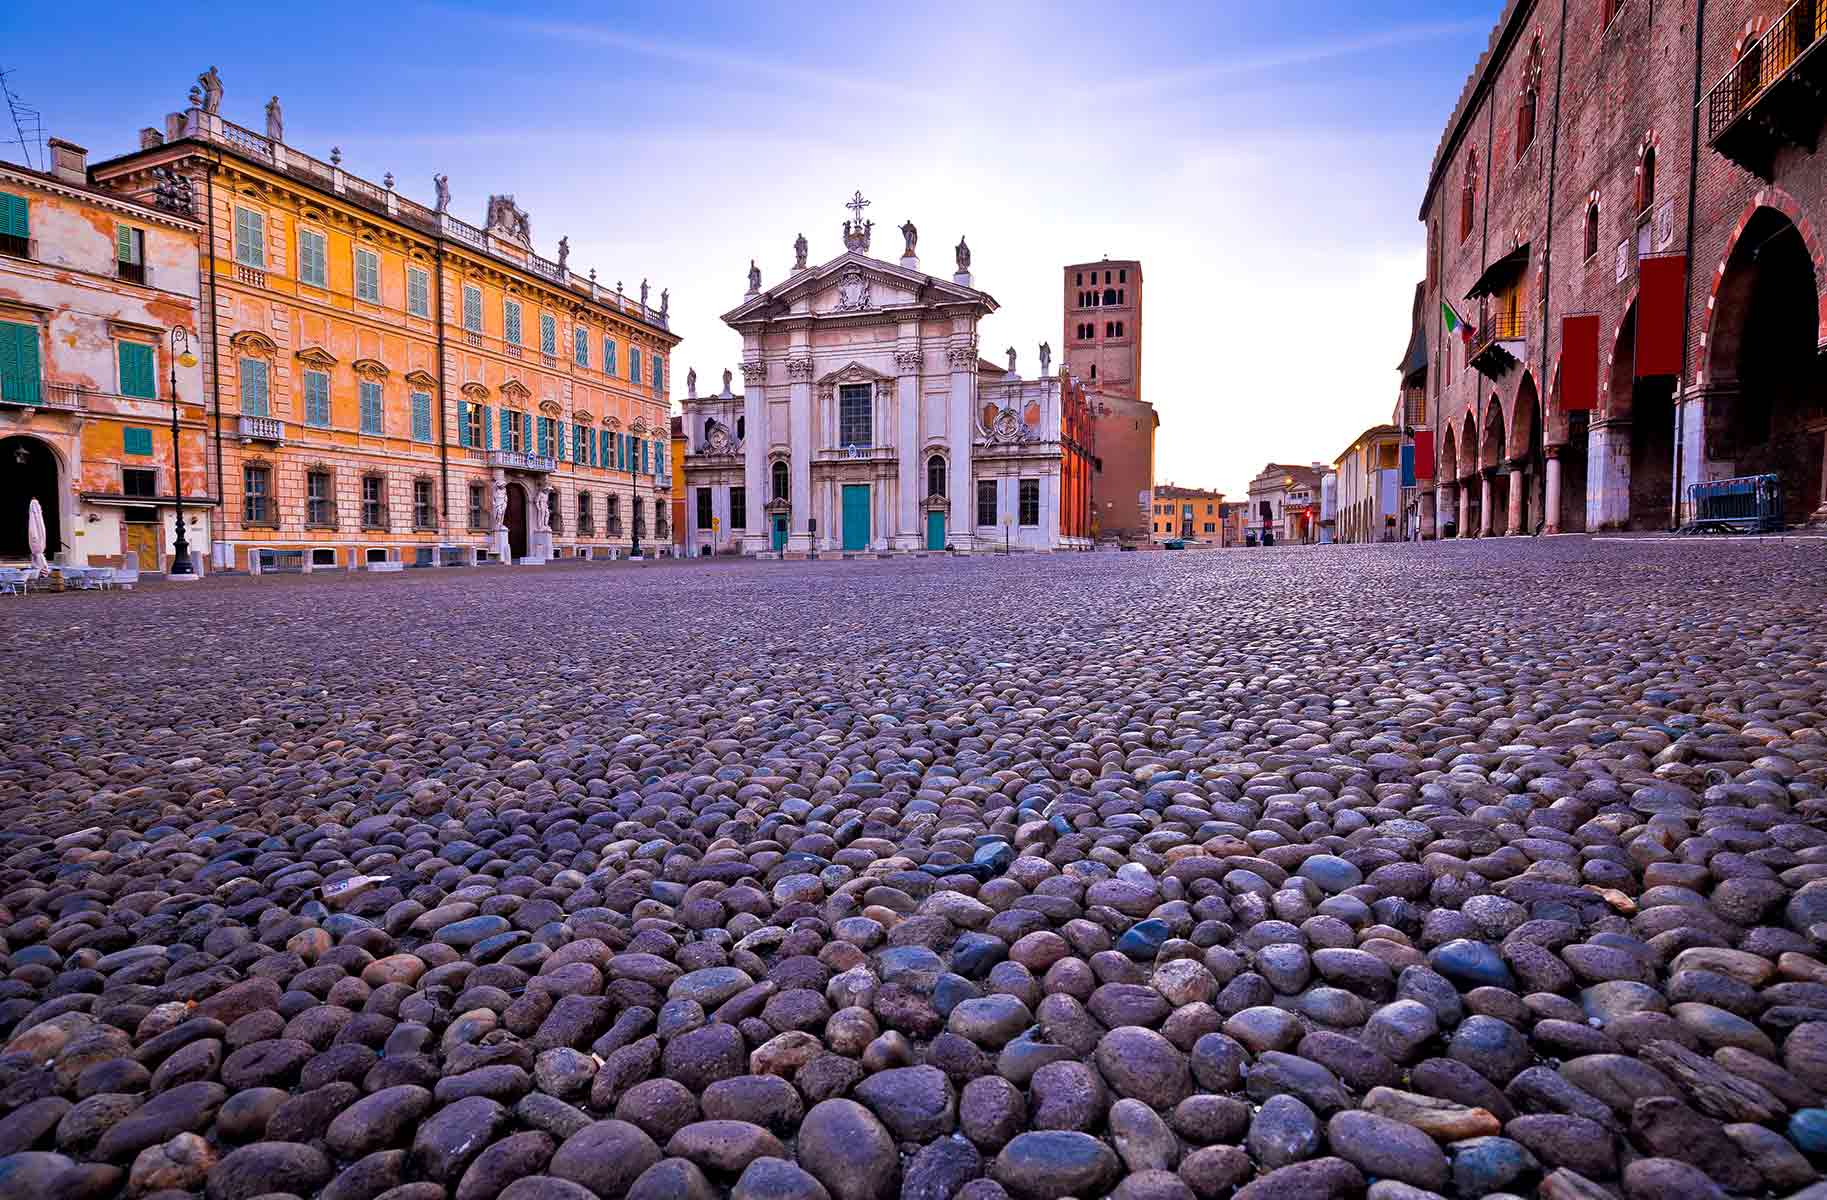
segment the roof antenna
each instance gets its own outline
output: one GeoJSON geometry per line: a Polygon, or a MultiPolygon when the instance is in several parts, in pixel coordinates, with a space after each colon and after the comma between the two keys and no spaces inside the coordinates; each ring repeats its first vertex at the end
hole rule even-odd
{"type": "Polygon", "coordinates": [[[26,104],[11,88],[8,78],[13,72],[9,70],[0,70],[0,95],[4,100],[16,136],[12,139],[4,139],[0,144],[17,145],[27,165],[35,170],[48,169],[48,159],[44,168],[39,167],[39,160],[44,158],[44,134],[42,116],[38,110],[26,104]]]}

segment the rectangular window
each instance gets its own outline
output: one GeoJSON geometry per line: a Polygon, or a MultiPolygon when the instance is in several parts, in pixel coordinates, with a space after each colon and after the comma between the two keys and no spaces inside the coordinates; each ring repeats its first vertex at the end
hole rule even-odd
{"type": "Polygon", "coordinates": [[[429,393],[414,390],[411,394],[412,418],[412,435],[415,441],[431,442],[432,435],[431,397],[429,393]]]}
{"type": "Polygon", "coordinates": [[[407,309],[411,316],[430,317],[429,282],[428,273],[422,270],[409,267],[406,272],[407,286],[407,309]]]}
{"type": "Polygon", "coordinates": [[[1040,524],[1040,481],[1036,479],[1020,479],[1018,485],[1019,510],[1018,515],[1019,524],[1025,527],[1034,527],[1040,524]]]}
{"type": "Polygon", "coordinates": [[[433,483],[428,480],[414,480],[414,526],[418,529],[429,529],[435,526],[435,509],[433,483]]]}
{"type": "Polygon", "coordinates": [[[482,329],[482,295],[479,288],[466,286],[463,291],[463,326],[465,330],[480,333],[482,329]]]}
{"type": "Polygon", "coordinates": [[[238,264],[259,269],[265,269],[264,214],[238,205],[235,211],[235,257],[238,264]]]}
{"type": "Polygon", "coordinates": [[[371,434],[385,434],[382,387],[378,381],[364,380],[359,384],[361,432],[371,434]]]}
{"type": "Polygon", "coordinates": [[[465,400],[458,400],[459,445],[465,447],[475,447],[481,445],[481,440],[476,407],[465,400]]]}
{"type": "Polygon", "coordinates": [[[713,498],[712,489],[708,487],[698,487],[696,491],[696,511],[697,525],[700,530],[711,530],[713,521],[713,498]]]}
{"type": "Polygon", "coordinates": [[[30,251],[29,228],[29,206],[25,197],[0,191],[0,253],[21,257],[28,256],[30,251]]]}
{"type": "Polygon", "coordinates": [[[247,524],[262,525],[271,523],[270,468],[262,465],[249,464],[244,466],[244,520],[247,524]]]}
{"type": "Polygon", "coordinates": [[[323,233],[307,229],[300,229],[298,236],[299,244],[299,279],[301,283],[321,288],[327,287],[327,240],[323,233]]]}
{"type": "Polygon", "coordinates": [[[123,280],[142,284],[146,282],[144,247],[144,231],[127,225],[117,225],[117,277],[123,280]]]}
{"type": "Polygon", "coordinates": [[[868,384],[848,384],[839,387],[839,446],[844,447],[866,447],[872,445],[872,386],[868,384]]]}
{"type": "Polygon", "coordinates": [[[584,440],[587,430],[584,426],[573,425],[571,429],[571,453],[572,461],[581,465],[587,462],[584,440]]]}
{"type": "Polygon", "coordinates": [[[745,486],[733,486],[730,493],[730,529],[735,530],[745,530],[747,526],[746,513],[747,507],[745,486]]]}
{"type": "Polygon", "coordinates": [[[306,370],[303,374],[305,401],[305,423],[309,426],[328,428],[331,422],[330,377],[326,372],[306,370]]]}
{"type": "Polygon", "coordinates": [[[654,355],[652,362],[652,386],[655,393],[660,395],[664,390],[664,361],[661,355],[654,355]]]}
{"type": "Polygon", "coordinates": [[[523,323],[522,307],[519,302],[507,299],[504,303],[504,340],[511,345],[518,345],[522,343],[523,323]]]}
{"type": "Polygon", "coordinates": [[[157,473],[156,469],[140,468],[122,468],[122,494],[127,497],[142,498],[152,498],[157,496],[157,473]]]}
{"type": "Polygon", "coordinates": [[[314,470],[307,472],[306,511],[306,524],[316,526],[327,526],[333,524],[333,505],[332,478],[329,472],[314,470]]]}
{"type": "Polygon", "coordinates": [[[630,346],[628,351],[629,359],[629,380],[638,385],[641,380],[641,355],[638,347],[630,346]]]}
{"type": "Polygon", "coordinates": [[[155,348],[151,344],[122,341],[117,344],[120,395],[139,398],[156,398],[155,359],[155,348]]]}
{"type": "Polygon", "coordinates": [[[605,336],[603,347],[603,369],[605,374],[613,375],[619,371],[615,341],[605,336]]]}
{"type": "Polygon", "coordinates": [[[380,528],[384,526],[385,516],[384,490],[385,482],[381,476],[368,475],[363,477],[361,482],[362,496],[362,523],[365,528],[380,528]]]}
{"type": "Polygon", "coordinates": [[[996,480],[977,480],[976,489],[976,523],[980,526],[993,526],[997,524],[998,516],[998,490],[996,480]]]}
{"type": "Polygon", "coordinates": [[[377,304],[381,302],[380,281],[380,262],[378,252],[357,248],[355,252],[355,291],[357,298],[363,301],[377,304]]]}
{"type": "Polygon", "coordinates": [[[153,433],[151,429],[140,427],[124,427],[123,432],[123,453],[131,455],[150,456],[153,452],[153,433]]]}
{"type": "Polygon", "coordinates": [[[586,327],[579,325],[574,328],[574,354],[576,366],[588,368],[590,364],[590,358],[589,351],[590,341],[586,327]]]}
{"type": "Polygon", "coordinates": [[[471,483],[468,489],[468,527],[473,530],[483,528],[483,518],[485,498],[485,490],[482,484],[471,483]]]}
{"type": "Polygon", "coordinates": [[[543,354],[554,357],[557,353],[557,330],[555,317],[550,314],[542,313],[540,317],[541,343],[541,350],[543,354]]]}
{"type": "Polygon", "coordinates": [[[10,404],[35,405],[41,402],[39,359],[39,327],[35,324],[0,322],[0,397],[10,404]]]}
{"type": "Polygon", "coordinates": [[[245,415],[264,417],[270,415],[269,366],[265,360],[244,358],[239,361],[238,371],[241,395],[241,412],[245,415]]]}

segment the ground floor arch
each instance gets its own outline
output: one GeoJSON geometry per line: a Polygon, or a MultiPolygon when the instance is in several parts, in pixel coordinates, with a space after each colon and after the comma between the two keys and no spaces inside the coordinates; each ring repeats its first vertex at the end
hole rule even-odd
{"type": "Polygon", "coordinates": [[[510,555],[516,561],[528,555],[528,496],[525,488],[519,482],[507,482],[506,487],[506,508],[504,520],[507,530],[510,555]]]}
{"type": "Polygon", "coordinates": [[[0,559],[27,559],[30,553],[27,540],[27,515],[30,501],[35,498],[39,501],[46,529],[45,558],[56,562],[66,540],[61,499],[63,473],[61,460],[49,443],[30,435],[17,435],[0,439],[0,559]]]}

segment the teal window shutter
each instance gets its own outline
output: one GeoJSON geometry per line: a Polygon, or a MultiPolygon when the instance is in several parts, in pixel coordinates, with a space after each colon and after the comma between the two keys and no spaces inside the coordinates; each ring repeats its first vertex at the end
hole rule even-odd
{"type": "Polygon", "coordinates": [[[153,452],[153,434],[151,429],[140,427],[124,427],[123,432],[123,453],[130,455],[150,456],[153,452]]]}
{"type": "Polygon", "coordinates": [[[0,394],[9,404],[36,405],[42,402],[39,365],[39,328],[34,324],[0,322],[0,394]]]}
{"type": "Polygon", "coordinates": [[[25,197],[10,193],[0,192],[0,235],[24,238],[29,237],[29,206],[25,197]]]}
{"type": "Polygon", "coordinates": [[[614,375],[619,371],[615,342],[606,336],[604,340],[603,367],[605,374],[614,375]]]}
{"type": "Polygon", "coordinates": [[[629,379],[638,386],[641,381],[641,359],[639,347],[629,346],[629,379]]]}
{"type": "Polygon", "coordinates": [[[597,430],[592,427],[585,429],[587,448],[588,462],[591,467],[599,466],[599,451],[597,439],[597,430]]]}
{"type": "Polygon", "coordinates": [[[259,416],[269,416],[269,366],[264,360],[243,358],[239,364],[239,375],[241,386],[241,411],[244,415],[259,416]]]}
{"type": "Polygon", "coordinates": [[[471,446],[469,419],[469,402],[459,399],[458,404],[459,432],[459,444],[463,447],[471,446]]]}
{"type": "Polygon", "coordinates": [[[492,450],[494,445],[494,439],[493,416],[491,407],[486,405],[479,405],[481,424],[485,449],[492,450]]]}
{"type": "Polygon", "coordinates": [[[663,390],[663,370],[664,364],[662,356],[654,355],[652,362],[652,383],[653,389],[657,394],[663,390]]]}
{"type": "Polygon", "coordinates": [[[416,391],[411,393],[413,437],[417,441],[430,442],[432,435],[431,402],[430,393],[416,391]]]}
{"type": "Polygon", "coordinates": [[[587,368],[589,364],[589,340],[587,328],[580,325],[574,327],[574,350],[576,365],[587,368]]]}
{"type": "Polygon", "coordinates": [[[379,257],[377,252],[358,248],[355,253],[355,285],[357,297],[365,302],[380,303],[379,265],[379,257]]]}
{"type": "Polygon", "coordinates": [[[318,371],[305,371],[304,376],[305,406],[305,423],[310,426],[328,428],[331,420],[330,391],[330,378],[327,373],[318,371]]]}
{"type": "Polygon", "coordinates": [[[384,434],[384,421],[382,387],[379,382],[365,380],[360,383],[361,428],[363,433],[384,434]]]}
{"type": "Polygon", "coordinates": [[[465,287],[463,299],[463,325],[466,330],[480,332],[482,328],[482,296],[479,288],[465,287]]]}
{"type": "Polygon", "coordinates": [[[556,425],[555,446],[555,455],[559,462],[566,461],[567,457],[566,448],[566,424],[562,421],[558,421],[556,425]]]}
{"type": "Polygon", "coordinates": [[[556,340],[556,321],[554,316],[542,313],[540,318],[541,336],[541,350],[544,355],[556,355],[557,351],[556,340]]]}
{"type": "Polygon", "coordinates": [[[149,344],[123,341],[118,343],[119,382],[120,394],[127,397],[156,398],[154,355],[154,348],[149,344]]]}
{"type": "Polygon", "coordinates": [[[518,302],[510,300],[504,302],[504,340],[511,345],[521,345],[522,337],[522,308],[518,302]]]}

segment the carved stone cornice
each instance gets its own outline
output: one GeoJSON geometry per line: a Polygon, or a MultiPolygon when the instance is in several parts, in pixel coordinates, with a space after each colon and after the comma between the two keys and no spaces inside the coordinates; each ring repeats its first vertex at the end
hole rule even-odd
{"type": "Polygon", "coordinates": [[[531,395],[530,390],[520,381],[516,378],[507,378],[499,387],[500,393],[505,397],[514,397],[523,400],[531,395]]]}
{"type": "Polygon", "coordinates": [[[421,369],[416,369],[407,373],[404,378],[408,384],[421,388],[435,388],[438,382],[435,376],[421,369]]]}
{"type": "Polygon", "coordinates": [[[902,374],[915,374],[919,372],[923,364],[924,356],[919,350],[896,350],[894,359],[898,372],[902,374]]]}
{"type": "Polygon", "coordinates": [[[965,340],[951,344],[947,349],[947,361],[953,368],[974,367],[978,356],[978,342],[977,335],[973,333],[965,340]]]}
{"type": "Polygon", "coordinates": [[[352,363],[352,368],[357,375],[363,378],[374,380],[383,380],[389,375],[389,368],[379,360],[363,358],[352,363]]]}
{"type": "Polygon", "coordinates": [[[491,394],[487,386],[477,381],[470,381],[461,385],[460,390],[461,395],[470,400],[479,402],[485,399],[491,394]]]}
{"type": "Polygon", "coordinates": [[[308,346],[296,352],[295,357],[301,362],[310,367],[323,368],[333,367],[339,361],[325,349],[317,346],[308,346]]]}
{"type": "Polygon", "coordinates": [[[230,336],[229,343],[237,351],[245,356],[270,358],[274,356],[277,350],[277,346],[273,339],[260,332],[252,330],[242,330],[230,336]]]}
{"type": "Polygon", "coordinates": [[[751,386],[765,383],[767,372],[767,366],[764,361],[753,360],[751,361],[743,361],[740,366],[746,384],[751,386]]]}
{"type": "Polygon", "coordinates": [[[541,401],[538,407],[541,412],[547,415],[556,417],[562,413],[562,407],[555,401],[547,399],[541,401]]]}
{"type": "Polygon", "coordinates": [[[796,382],[806,382],[811,380],[814,368],[813,360],[809,357],[787,359],[786,368],[789,379],[796,382]]]}

